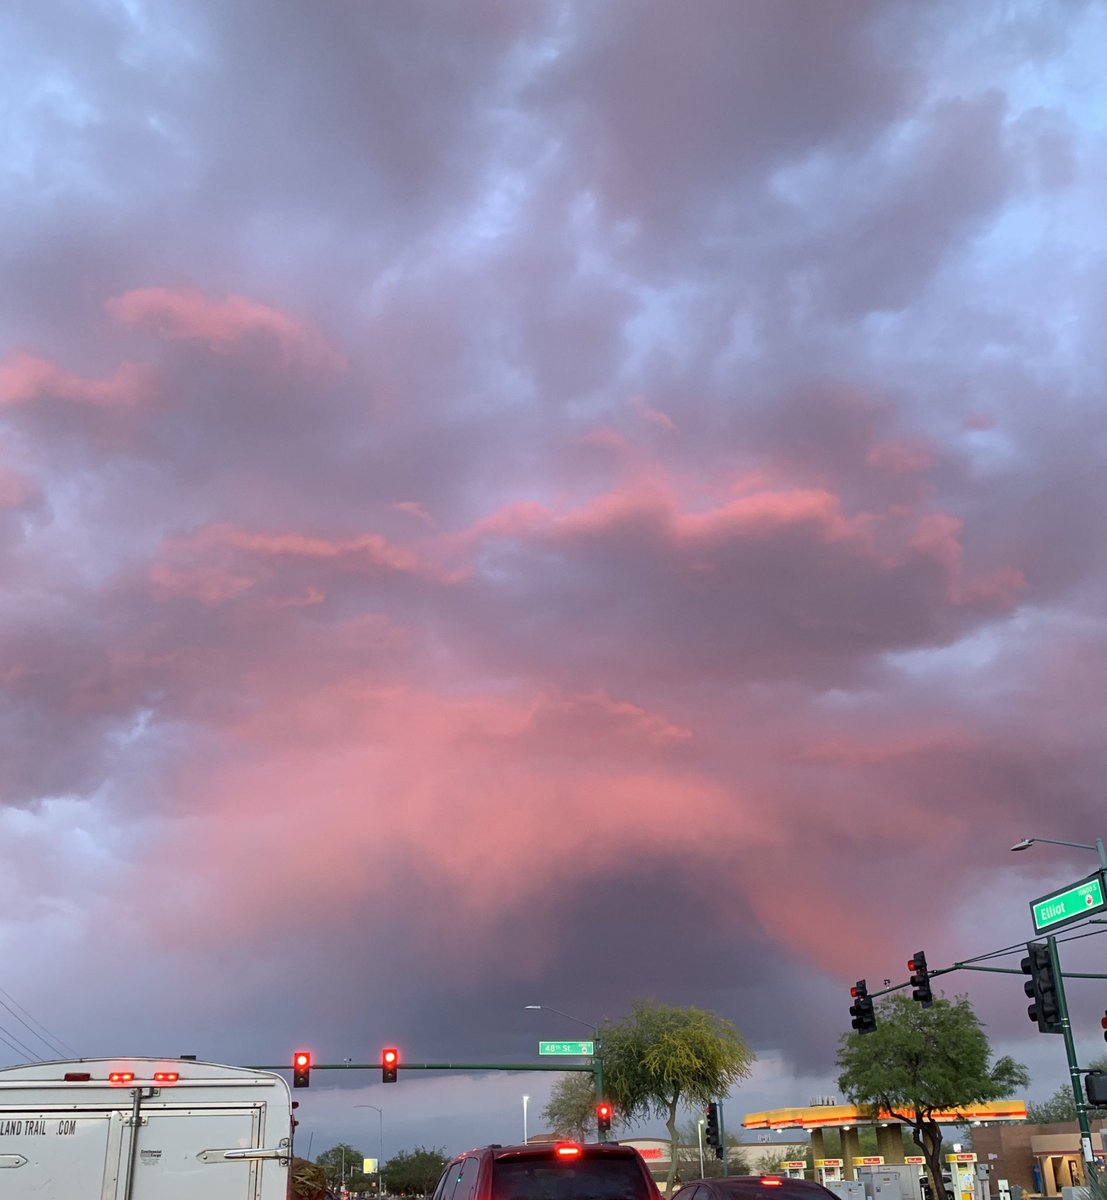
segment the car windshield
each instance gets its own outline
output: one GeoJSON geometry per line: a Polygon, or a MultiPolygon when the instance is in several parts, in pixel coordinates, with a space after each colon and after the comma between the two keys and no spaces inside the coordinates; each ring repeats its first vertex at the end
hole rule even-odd
{"type": "Polygon", "coordinates": [[[562,1162],[547,1160],[499,1160],[494,1164],[492,1200],[652,1200],[644,1175],[634,1159],[605,1156],[601,1158],[562,1162]]]}

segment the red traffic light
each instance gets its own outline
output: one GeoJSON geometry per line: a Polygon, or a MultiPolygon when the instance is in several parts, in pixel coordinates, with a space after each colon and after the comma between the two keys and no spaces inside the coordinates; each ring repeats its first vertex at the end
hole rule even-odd
{"type": "Polygon", "coordinates": [[[597,1126],[599,1133],[610,1132],[613,1108],[609,1102],[601,1101],[596,1104],[597,1126]]]}
{"type": "Polygon", "coordinates": [[[292,1061],[293,1077],[293,1084],[294,1088],[310,1087],[311,1054],[307,1051],[301,1050],[294,1053],[292,1061]]]}
{"type": "Polygon", "coordinates": [[[398,1075],[399,1051],[393,1047],[389,1047],[382,1050],[381,1060],[382,1064],[382,1081],[388,1083],[397,1081],[398,1075]]]}

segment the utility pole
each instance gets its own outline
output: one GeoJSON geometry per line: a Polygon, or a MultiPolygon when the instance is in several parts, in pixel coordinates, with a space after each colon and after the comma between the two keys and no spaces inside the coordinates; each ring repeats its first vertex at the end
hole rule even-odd
{"type": "Polygon", "coordinates": [[[1081,1080],[1082,1073],[1078,1065],[1065,993],[1063,977],[1059,962],[1055,935],[1050,935],[1046,938],[1057,999],[1059,1019],[1064,1042],[1071,1084],[1075,1100],[1085,1169],[1089,1180],[1096,1180],[1096,1170],[1087,1105],[1081,1080]]]}

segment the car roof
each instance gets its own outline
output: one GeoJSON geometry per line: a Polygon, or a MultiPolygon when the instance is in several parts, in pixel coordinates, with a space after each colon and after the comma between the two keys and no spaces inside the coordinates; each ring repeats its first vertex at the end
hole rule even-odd
{"type": "Polygon", "coordinates": [[[490,1144],[465,1152],[465,1154],[488,1153],[495,1159],[510,1157],[545,1157],[555,1153],[558,1146],[578,1145],[589,1158],[604,1156],[624,1158],[634,1157],[638,1154],[634,1148],[615,1142],[595,1143],[575,1142],[571,1139],[562,1139],[555,1142],[536,1142],[512,1145],[490,1144]]]}
{"type": "Polygon", "coordinates": [[[762,1193],[768,1198],[779,1191],[785,1195],[799,1191],[824,1196],[835,1196],[835,1194],[818,1182],[771,1173],[754,1175],[742,1175],[717,1177],[709,1179],[690,1180],[682,1185],[682,1189],[699,1185],[704,1185],[726,1191],[736,1191],[748,1193],[755,1191],[762,1193]]]}

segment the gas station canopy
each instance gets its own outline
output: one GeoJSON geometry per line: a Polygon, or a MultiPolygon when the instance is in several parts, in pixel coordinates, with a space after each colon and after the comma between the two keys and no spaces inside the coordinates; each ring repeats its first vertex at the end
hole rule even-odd
{"type": "MultiPolygon", "coordinates": [[[[783,1129],[792,1128],[815,1129],[836,1128],[900,1120],[895,1115],[880,1110],[875,1116],[870,1108],[852,1105],[818,1105],[807,1107],[785,1108],[747,1114],[742,1121],[744,1127],[750,1129],[783,1129]]],[[[974,1122],[1026,1121],[1026,1102],[1022,1100],[1007,1100],[972,1105],[961,1108],[935,1112],[931,1117],[941,1123],[962,1125],[974,1122]]],[[[902,1114],[909,1118],[913,1117],[913,1111],[909,1109],[902,1114]]]]}

